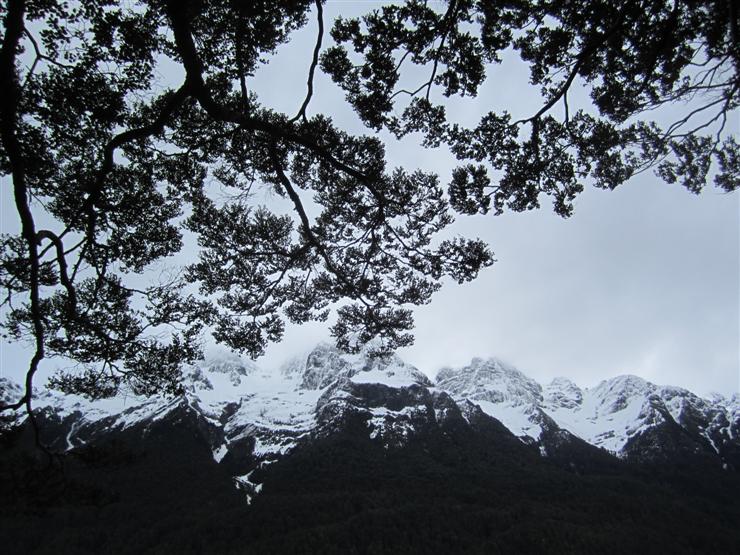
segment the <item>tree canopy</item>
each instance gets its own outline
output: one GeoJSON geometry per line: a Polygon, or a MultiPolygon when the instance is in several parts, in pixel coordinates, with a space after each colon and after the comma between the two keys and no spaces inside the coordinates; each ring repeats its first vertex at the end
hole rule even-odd
{"type": "Polygon", "coordinates": [[[584,185],[612,189],[646,169],[697,194],[711,181],[724,192],[740,184],[740,149],[727,124],[740,99],[738,12],[733,1],[651,0],[553,2],[537,0],[428,2],[419,0],[370,7],[363,18],[339,18],[331,24],[328,44],[321,1],[155,0],[114,1],[10,0],[2,4],[0,171],[12,188],[22,233],[3,235],[0,262],[5,334],[13,341],[30,339],[34,346],[23,397],[0,408],[31,408],[33,378],[43,357],[59,356],[77,363],[73,370],[57,372],[50,383],[64,391],[97,397],[115,394],[124,382],[137,393],[179,392],[181,365],[200,356],[200,339],[206,329],[219,342],[255,358],[282,335],[285,324],[328,319],[330,309],[340,303],[332,330],[340,347],[350,351],[376,337],[383,352],[411,343],[412,306],[427,303],[446,277],[465,283],[494,261],[487,245],[476,238],[439,239],[458,214],[531,210],[549,196],[557,213],[567,217],[584,185]],[[445,112],[451,97],[476,96],[483,81],[498,70],[507,51],[529,66],[531,83],[541,89],[542,107],[526,119],[514,120],[506,106],[494,107],[472,128],[450,120],[445,112]],[[250,88],[250,79],[273,51],[309,22],[316,27],[316,43],[294,114],[280,113],[250,88]],[[381,129],[398,138],[413,135],[425,147],[447,147],[460,163],[450,176],[388,166],[381,129]],[[340,87],[368,134],[352,136],[324,114],[311,114],[315,74],[322,70],[340,87]],[[152,276],[157,263],[175,258],[191,236],[198,243],[197,257],[168,275],[152,276]],[[290,201],[292,214],[279,214],[255,201],[257,190],[267,190],[290,201]],[[592,102],[587,108],[570,109],[568,93],[576,86],[586,87],[592,102]],[[161,83],[160,68],[177,66],[181,82],[161,83]],[[663,126],[650,118],[665,107],[680,113],[663,126]],[[405,83],[419,75],[422,81],[410,88],[405,83]]]}

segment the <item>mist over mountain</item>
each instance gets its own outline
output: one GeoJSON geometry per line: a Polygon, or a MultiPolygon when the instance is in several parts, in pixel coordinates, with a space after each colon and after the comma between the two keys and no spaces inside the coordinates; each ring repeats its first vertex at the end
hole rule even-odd
{"type": "MultiPolygon", "coordinates": [[[[124,396],[97,402],[41,390],[35,403],[43,442],[61,457],[50,466],[33,450],[31,433],[23,412],[3,421],[1,531],[18,553],[78,552],[133,553],[429,553],[599,552],[603,553],[735,551],[740,544],[736,523],[740,517],[740,401],[739,396],[702,398],[682,388],[656,385],[636,376],[619,376],[584,390],[565,377],[543,385],[497,359],[474,359],[464,367],[440,369],[435,381],[397,356],[347,355],[324,343],[273,372],[231,356],[211,359],[187,368],[184,394],[173,398],[124,396]]],[[[0,397],[17,396],[18,385],[1,379],[0,397]]]]}

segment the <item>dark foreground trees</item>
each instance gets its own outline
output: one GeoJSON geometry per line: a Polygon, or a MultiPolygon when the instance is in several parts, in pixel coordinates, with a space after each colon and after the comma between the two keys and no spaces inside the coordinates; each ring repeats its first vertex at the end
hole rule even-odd
{"type": "Polygon", "coordinates": [[[740,151],[730,131],[740,92],[738,14],[734,3],[653,0],[568,2],[454,0],[442,3],[415,1],[375,8],[364,19],[337,19],[326,38],[321,2],[212,0],[91,1],[9,0],[2,4],[0,159],[4,187],[11,187],[22,233],[2,236],[3,327],[11,340],[30,339],[34,345],[23,396],[0,407],[31,409],[32,379],[43,357],[61,356],[77,363],[76,370],[57,374],[51,382],[62,390],[96,396],[113,395],[123,382],[141,393],[178,391],[180,364],[198,357],[201,333],[251,356],[260,356],[268,342],[280,340],[285,320],[296,323],[327,319],[329,307],[341,303],[332,333],[346,350],[379,336],[382,351],[410,343],[411,306],[428,302],[445,275],[464,283],[493,261],[489,249],[477,239],[436,239],[452,221],[451,209],[465,214],[533,209],[548,195],[558,213],[567,216],[585,183],[612,189],[646,168],[697,193],[710,181],[727,192],[739,186],[740,151]],[[446,97],[474,96],[487,74],[498,75],[502,53],[511,48],[531,69],[531,82],[542,89],[542,106],[526,119],[514,121],[504,107],[494,107],[471,129],[446,119],[446,97]],[[265,57],[310,20],[317,27],[316,44],[295,114],[279,113],[251,91],[250,80],[265,57]],[[374,132],[385,129],[397,137],[417,132],[424,147],[446,145],[460,162],[450,177],[418,170],[386,167],[385,146],[374,132]],[[314,76],[323,70],[342,88],[369,135],[351,136],[324,115],[310,113],[314,76]],[[256,190],[269,190],[290,202],[292,214],[278,214],[254,201],[256,190]],[[197,259],[168,274],[153,271],[180,254],[190,240],[197,240],[197,259]],[[569,91],[583,83],[593,102],[587,108],[569,105],[569,91]],[[680,106],[680,113],[662,127],[648,119],[654,111],[680,106]],[[162,83],[162,67],[178,78],[162,83]]]}

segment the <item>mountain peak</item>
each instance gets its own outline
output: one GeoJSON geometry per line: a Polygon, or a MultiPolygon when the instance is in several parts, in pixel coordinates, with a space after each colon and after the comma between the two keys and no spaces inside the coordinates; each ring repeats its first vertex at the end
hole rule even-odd
{"type": "Polygon", "coordinates": [[[618,412],[624,409],[634,400],[643,399],[656,392],[658,388],[656,385],[636,375],[627,374],[615,377],[601,382],[592,390],[592,394],[598,399],[603,411],[609,413],[613,413],[618,412]]]}
{"type": "Polygon", "coordinates": [[[23,394],[21,386],[8,378],[0,377],[0,401],[3,403],[15,403],[23,394]]]}
{"type": "Polygon", "coordinates": [[[339,377],[348,373],[350,365],[335,346],[322,342],[317,345],[306,357],[305,364],[302,374],[301,388],[311,390],[323,389],[329,385],[339,377]]]}
{"type": "Polygon", "coordinates": [[[544,401],[547,406],[573,409],[581,405],[583,401],[583,392],[574,382],[567,378],[561,377],[555,377],[544,389],[544,401]]]}
{"type": "Polygon", "coordinates": [[[440,370],[437,376],[437,386],[450,392],[455,396],[468,398],[472,400],[481,400],[496,403],[508,402],[516,405],[521,404],[538,404],[542,399],[542,387],[535,381],[525,375],[520,371],[496,358],[483,359],[474,357],[469,365],[459,368],[453,368],[447,367],[440,370]]]}

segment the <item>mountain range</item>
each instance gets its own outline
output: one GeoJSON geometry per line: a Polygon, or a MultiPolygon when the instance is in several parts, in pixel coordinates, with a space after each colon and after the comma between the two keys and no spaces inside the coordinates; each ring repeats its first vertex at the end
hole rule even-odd
{"type": "MultiPolygon", "coordinates": [[[[183,395],[168,398],[125,396],[95,401],[47,390],[38,391],[35,406],[43,443],[64,459],[61,471],[47,469],[32,452],[29,429],[21,412],[3,421],[3,493],[15,501],[1,514],[2,528],[24,552],[49,553],[66,541],[75,546],[69,552],[281,552],[442,552],[446,540],[429,531],[437,522],[479,522],[478,528],[452,534],[460,537],[443,552],[654,552],[655,541],[677,553],[740,547],[735,517],[740,517],[740,397],[716,395],[706,400],[682,388],[656,385],[634,375],[618,376],[585,390],[563,377],[543,386],[500,359],[474,359],[464,367],[441,369],[434,380],[396,356],[373,357],[366,351],[351,356],[323,343],[272,373],[237,358],[210,359],[186,369],[183,395]],[[172,502],[194,517],[210,505],[212,511],[189,527],[189,518],[174,517],[178,539],[160,530],[141,542],[131,540],[130,527],[142,525],[130,512],[156,519],[172,502]],[[348,533],[348,522],[335,504],[370,519],[361,532],[348,533]],[[200,534],[185,545],[181,542],[215,515],[220,515],[210,545],[200,534]],[[101,515],[109,534],[90,543],[88,529],[93,513],[101,515]],[[422,506],[423,524],[412,514],[396,514],[396,491],[404,492],[402,505],[422,506]],[[247,532],[221,531],[237,514],[251,524],[247,532]],[[33,535],[18,534],[19,516],[31,512],[33,535]],[[394,514],[403,539],[386,534],[386,520],[394,514]],[[655,528],[638,516],[649,508],[660,522],[655,528]],[[61,526],[83,513],[86,525],[61,526]],[[275,503],[284,522],[275,528],[275,503]],[[612,499],[613,507],[602,507],[596,499],[612,499]],[[557,514],[573,516],[557,524],[557,514]]],[[[0,379],[0,396],[6,401],[20,396],[20,386],[0,379]]]]}

